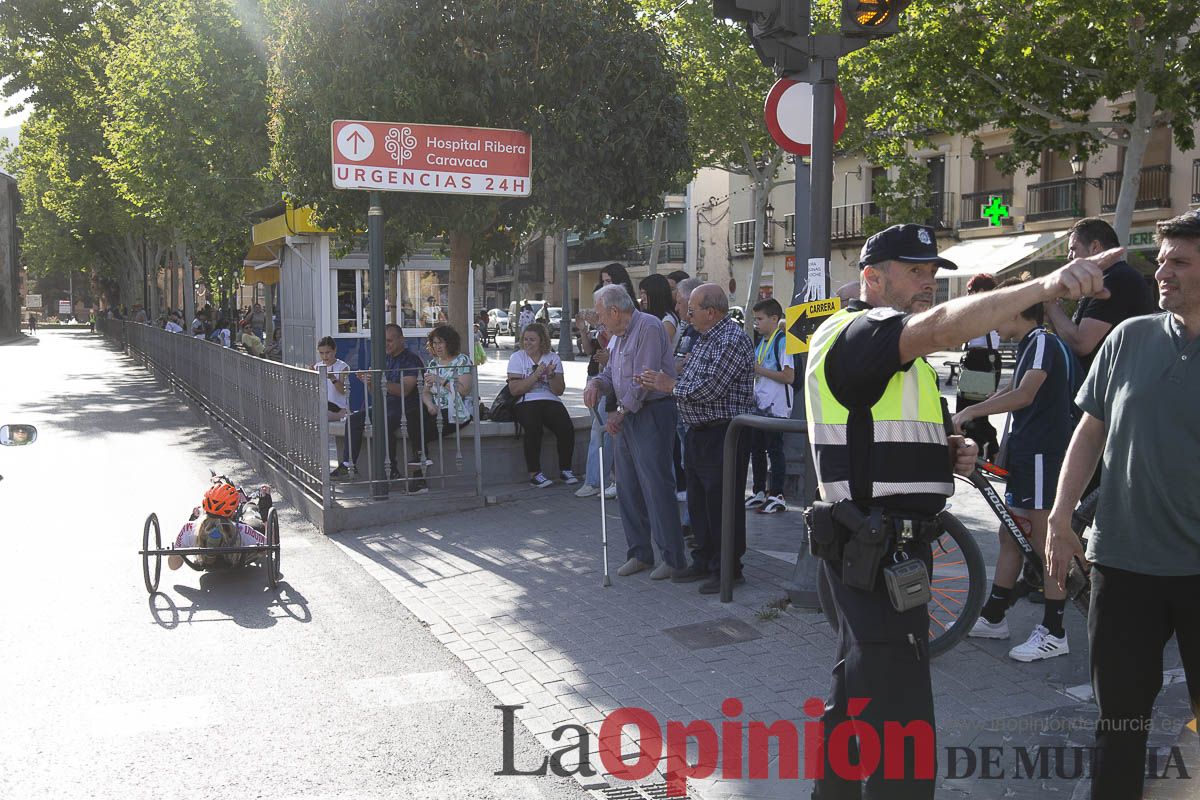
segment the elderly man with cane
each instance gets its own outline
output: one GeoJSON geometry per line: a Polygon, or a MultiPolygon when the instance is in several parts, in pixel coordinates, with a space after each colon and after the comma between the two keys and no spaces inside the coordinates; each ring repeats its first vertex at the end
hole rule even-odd
{"type": "Polygon", "coordinates": [[[653,538],[664,559],[649,575],[656,581],[686,574],[684,547],[676,502],[671,439],[675,435],[676,411],[674,400],[670,395],[641,386],[635,378],[650,368],[675,374],[674,359],[664,327],[657,318],[637,310],[624,286],[608,284],[594,293],[594,302],[599,322],[616,337],[607,366],[586,385],[584,404],[594,409],[600,397],[609,391],[616,392],[617,407],[608,411],[607,431],[615,437],[616,469],[623,486],[617,498],[628,545],[627,561],[616,572],[623,578],[654,566],[653,538]]]}

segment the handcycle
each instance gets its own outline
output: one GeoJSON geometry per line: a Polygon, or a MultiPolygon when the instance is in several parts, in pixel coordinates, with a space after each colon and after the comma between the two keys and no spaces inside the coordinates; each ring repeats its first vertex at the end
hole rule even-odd
{"type": "MultiPolygon", "coordinates": [[[[177,556],[192,569],[199,572],[234,569],[262,563],[266,569],[268,585],[272,589],[276,588],[281,572],[281,553],[278,514],[272,503],[270,487],[265,485],[249,491],[237,486],[225,476],[212,473],[212,483],[223,483],[236,487],[242,499],[231,520],[251,527],[264,535],[265,544],[253,546],[194,547],[187,548],[163,547],[159,520],[156,513],[149,514],[144,523],[141,551],[144,583],[148,593],[152,595],[157,592],[161,574],[163,557],[177,556]]],[[[196,521],[205,515],[200,507],[195,507],[189,521],[196,521]]]]}
{"type": "MultiPolygon", "coordinates": [[[[988,589],[986,566],[981,550],[968,529],[946,508],[937,515],[943,531],[932,543],[931,599],[929,605],[929,651],[932,658],[947,652],[966,637],[982,610],[988,589]]],[[[1044,573],[1043,560],[1016,521],[989,478],[1001,479],[1007,476],[1006,471],[980,459],[971,475],[955,477],[975,488],[983,497],[1001,524],[1002,529],[1016,542],[1023,556],[1025,568],[1020,583],[1023,591],[1014,592],[1014,597],[1022,596],[1032,589],[1041,589],[1044,573]]],[[[1090,579],[1077,560],[1069,570],[1066,583],[1067,596],[1086,618],[1090,599],[1090,579]]],[[[1098,498],[1098,489],[1081,502],[1072,517],[1072,528],[1080,539],[1092,522],[1098,498]]],[[[832,591],[824,570],[818,572],[817,593],[826,617],[835,632],[840,628],[832,599],[832,591]]]]}

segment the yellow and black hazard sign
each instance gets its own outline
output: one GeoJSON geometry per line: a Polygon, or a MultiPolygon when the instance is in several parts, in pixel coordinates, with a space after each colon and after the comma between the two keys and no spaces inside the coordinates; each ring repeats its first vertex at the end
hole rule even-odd
{"type": "Polygon", "coordinates": [[[808,352],[810,337],[825,319],[841,308],[840,298],[834,297],[790,306],[786,311],[786,353],[793,354],[808,352]]]}

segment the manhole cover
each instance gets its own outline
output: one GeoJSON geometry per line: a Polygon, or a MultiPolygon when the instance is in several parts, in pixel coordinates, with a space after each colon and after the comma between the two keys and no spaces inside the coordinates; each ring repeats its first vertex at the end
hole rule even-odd
{"type": "MultiPolygon", "coordinates": [[[[600,800],[668,800],[667,783],[659,783],[645,786],[628,785],[606,788],[592,793],[600,800]]],[[[680,798],[671,798],[671,800],[690,800],[686,795],[680,798]]]]}
{"type": "Polygon", "coordinates": [[[716,647],[750,641],[761,637],[760,633],[752,626],[734,617],[727,617],[710,621],[665,629],[664,633],[683,646],[693,650],[716,647]]]}

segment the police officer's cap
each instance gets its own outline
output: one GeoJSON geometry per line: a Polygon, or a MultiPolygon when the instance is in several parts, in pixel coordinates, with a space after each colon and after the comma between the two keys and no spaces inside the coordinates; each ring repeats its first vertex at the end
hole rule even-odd
{"type": "Polygon", "coordinates": [[[904,224],[890,226],[868,238],[861,251],[859,263],[860,269],[866,266],[893,260],[908,262],[933,262],[940,268],[956,270],[958,265],[938,256],[935,232],[931,227],[914,224],[904,224]]]}

